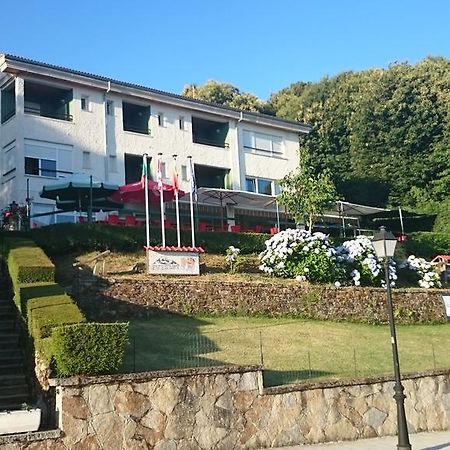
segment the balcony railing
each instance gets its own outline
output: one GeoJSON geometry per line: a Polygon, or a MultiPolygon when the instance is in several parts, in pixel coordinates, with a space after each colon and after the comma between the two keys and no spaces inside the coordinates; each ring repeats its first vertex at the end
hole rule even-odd
{"type": "Polygon", "coordinates": [[[125,125],[125,123],[123,127],[124,131],[127,131],[135,133],[150,135],[150,129],[143,127],[136,126],[130,125],[125,125]]]}
{"type": "Polygon", "coordinates": [[[27,106],[25,106],[24,111],[26,113],[40,116],[44,117],[57,119],[72,122],[73,120],[73,116],[67,113],[58,113],[54,111],[44,110],[27,106]]]}
{"type": "Polygon", "coordinates": [[[1,123],[4,123],[15,115],[15,109],[11,109],[13,110],[7,112],[1,116],[1,123]]]}
{"type": "Polygon", "coordinates": [[[193,142],[199,144],[213,146],[223,148],[229,148],[229,143],[206,139],[201,137],[198,137],[194,136],[193,138],[193,142]]]}

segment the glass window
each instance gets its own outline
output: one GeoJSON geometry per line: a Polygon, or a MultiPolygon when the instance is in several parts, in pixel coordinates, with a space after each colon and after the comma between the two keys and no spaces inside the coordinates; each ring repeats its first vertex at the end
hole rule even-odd
{"type": "Polygon", "coordinates": [[[34,175],[39,175],[39,159],[37,158],[25,157],[25,174],[34,175]]]}
{"type": "Polygon", "coordinates": [[[81,96],[81,109],[87,111],[89,110],[89,98],[87,96],[83,96],[82,98],[81,96]]]}
{"type": "Polygon", "coordinates": [[[271,180],[259,179],[257,181],[258,193],[263,194],[271,195],[272,193],[272,182],[271,180]]]}
{"type": "Polygon", "coordinates": [[[182,181],[188,181],[187,165],[182,165],[181,168],[181,175],[182,181]]]}
{"type": "Polygon", "coordinates": [[[278,182],[274,182],[274,194],[277,195],[281,193],[281,188],[278,182]]]}
{"type": "Polygon", "coordinates": [[[56,161],[52,160],[40,159],[41,165],[41,171],[40,175],[42,176],[51,177],[56,177],[56,161]]]}
{"type": "Polygon", "coordinates": [[[158,113],[158,126],[164,126],[164,117],[163,113],[158,113]]]}
{"type": "Polygon", "coordinates": [[[180,130],[184,130],[185,128],[185,123],[184,118],[185,117],[181,116],[179,118],[179,128],[180,130]]]}
{"type": "Polygon", "coordinates": [[[255,178],[246,178],[246,191],[251,192],[256,192],[255,178]]]}

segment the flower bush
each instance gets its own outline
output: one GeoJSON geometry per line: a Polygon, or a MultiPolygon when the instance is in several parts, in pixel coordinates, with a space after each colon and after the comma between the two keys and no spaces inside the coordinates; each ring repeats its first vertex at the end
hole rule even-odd
{"type": "Polygon", "coordinates": [[[229,246],[226,251],[226,254],[225,259],[228,272],[233,274],[238,272],[241,264],[241,260],[239,256],[240,254],[240,249],[233,246],[229,246]]]}
{"type": "MultiPolygon", "coordinates": [[[[349,275],[352,281],[355,286],[385,286],[385,277],[383,267],[377,258],[371,240],[364,236],[359,236],[352,240],[346,241],[336,249],[338,253],[338,258],[346,264],[349,275]]],[[[391,286],[394,286],[397,279],[396,266],[395,262],[391,260],[389,266],[389,278],[391,281],[391,286]]]]}
{"type": "Polygon", "coordinates": [[[294,278],[300,281],[327,282],[339,282],[345,280],[345,267],[338,261],[336,251],[330,243],[327,236],[322,233],[311,233],[305,230],[295,229],[287,229],[276,234],[266,241],[266,248],[260,255],[260,264],[259,269],[266,273],[288,278],[294,278]]]}
{"type": "Polygon", "coordinates": [[[425,288],[436,288],[441,287],[441,282],[439,273],[436,271],[437,265],[433,263],[429,262],[422,258],[416,257],[414,255],[410,255],[407,260],[401,263],[399,267],[402,269],[405,269],[413,271],[415,275],[415,279],[418,283],[420,287],[425,288]]]}

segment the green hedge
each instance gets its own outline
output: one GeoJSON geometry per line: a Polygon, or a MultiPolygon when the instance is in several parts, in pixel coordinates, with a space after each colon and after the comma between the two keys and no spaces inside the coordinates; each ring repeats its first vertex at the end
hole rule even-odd
{"type": "Polygon", "coordinates": [[[54,282],[55,269],[53,264],[47,256],[33,241],[21,239],[5,239],[5,248],[7,255],[8,266],[11,276],[16,283],[54,282]]]}
{"type": "Polygon", "coordinates": [[[118,370],[122,363],[125,347],[128,341],[128,323],[83,323],[79,324],[57,327],[52,330],[52,352],[58,376],[69,376],[75,374],[97,374],[114,372],[118,370]]]}
{"type": "Polygon", "coordinates": [[[431,260],[435,256],[441,254],[450,255],[450,233],[422,232],[416,232],[408,235],[408,239],[406,242],[407,255],[412,255],[411,254],[431,260]]]}
{"type": "Polygon", "coordinates": [[[50,283],[46,282],[26,284],[28,283],[19,283],[15,280],[13,280],[14,290],[15,293],[14,300],[18,308],[24,317],[28,316],[29,301],[33,300],[34,304],[39,303],[40,299],[44,297],[49,298],[59,297],[66,293],[61,286],[56,283],[50,283]]]}
{"type": "MultiPolygon", "coordinates": [[[[38,339],[50,336],[52,328],[62,325],[69,324],[74,324],[80,322],[85,322],[85,318],[77,306],[71,302],[66,302],[68,303],[51,304],[35,307],[30,311],[28,318],[29,333],[33,336],[34,339],[38,339]]],[[[58,299],[52,299],[56,301],[58,299]]]]}
{"type": "MultiPolygon", "coordinates": [[[[144,228],[122,227],[95,224],[90,226],[86,224],[58,224],[53,226],[32,230],[26,235],[30,237],[50,255],[58,255],[71,252],[94,251],[102,251],[108,249],[113,251],[128,252],[142,251],[146,240],[144,228]]],[[[209,253],[225,253],[228,246],[233,245],[240,248],[243,254],[258,253],[264,250],[264,243],[268,238],[268,234],[254,233],[238,233],[198,232],[196,236],[196,245],[201,246],[209,253]]],[[[150,245],[161,245],[160,229],[152,228],[150,232],[150,245]]],[[[177,241],[176,230],[170,229],[166,231],[166,245],[176,245],[177,241]]],[[[190,245],[191,241],[191,232],[181,230],[181,244],[190,245]]]]}

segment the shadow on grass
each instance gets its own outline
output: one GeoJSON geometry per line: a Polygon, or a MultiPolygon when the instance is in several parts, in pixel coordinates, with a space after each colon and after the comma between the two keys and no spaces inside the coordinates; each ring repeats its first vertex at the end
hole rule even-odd
{"type": "Polygon", "coordinates": [[[306,381],[316,381],[318,378],[331,375],[331,372],[314,370],[298,370],[286,371],[268,370],[264,370],[263,377],[264,382],[264,386],[269,387],[291,384],[306,381]]]}

